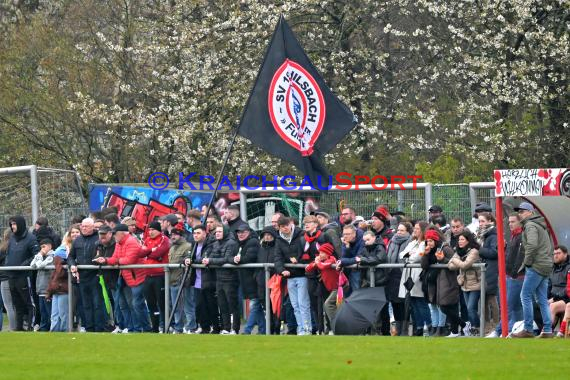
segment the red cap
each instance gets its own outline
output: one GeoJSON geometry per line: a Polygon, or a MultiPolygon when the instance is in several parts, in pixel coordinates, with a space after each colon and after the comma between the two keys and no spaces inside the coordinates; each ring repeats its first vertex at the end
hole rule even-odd
{"type": "Polygon", "coordinates": [[[333,255],[334,251],[334,249],[333,245],[329,243],[325,243],[318,248],[318,251],[326,254],[329,256],[333,255]]]}
{"type": "Polygon", "coordinates": [[[428,230],[425,235],[425,239],[427,240],[440,241],[440,235],[434,230],[428,230]]]}

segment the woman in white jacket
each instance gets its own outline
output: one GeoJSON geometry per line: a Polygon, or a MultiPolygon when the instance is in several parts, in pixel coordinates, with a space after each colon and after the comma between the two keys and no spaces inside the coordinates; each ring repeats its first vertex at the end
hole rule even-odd
{"type": "MultiPolygon", "coordinates": [[[[423,329],[425,325],[431,328],[431,317],[429,308],[422,289],[422,283],[420,279],[422,268],[405,268],[402,273],[400,284],[399,295],[400,298],[406,298],[407,290],[404,285],[409,277],[413,281],[414,285],[410,292],[414,330],[414,335],[418,336],[423,335],[423,329]]],[[[400,259],[405,262],[411,264],[420,264],[421,258],[425,251],[425,243],[424,236],[428,223],[424,221],[415,223],[412,235],[412,239],[400,254],[400,259]]]]}

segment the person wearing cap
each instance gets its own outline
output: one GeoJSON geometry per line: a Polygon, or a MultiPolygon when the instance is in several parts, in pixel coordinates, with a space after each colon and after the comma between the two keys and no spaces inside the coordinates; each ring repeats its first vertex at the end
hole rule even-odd
{"type": "MultiPolygon", "coordinates": [[[[121,330],[129,327],[124,323],[119,304],[119,293],[118,289],[119,270],[101,270],[98,275],[103,277],[103,281],[105,285],[108,295],[111,296],[111,306],[113,310],[115,328],[112,332],[117,333],[121,330]]],[[[114,252],[116,243],[115,242],[112,229],[106,225],[102,225],[98,232],[99,239],[96,250],[96,257],[112,257],[114,252]]]]}
{"type": "MultiPolygon", "coordinates": [[[[255,269],[242,269],[238,271],[240,283],[244,298],[249,299],[250,313],[244,328],[244,334],[250,335],[255,325],[258,325],[258,334],[265,334],[266,325],[264,311],[257,292],[257,284],[255,280],[255,269]]],[[[238,238],[239,252],[234,258],[234,262],[236,265],[253,263],[257,262],[260,244],[258,239],[249,226],[245,225],[239,225],[236,230],[236,234],[238,238]]]]}
{"type": "Polygon", "coordinates": [[[178,224],[178,217],[174,214],[168,214],[159,218],[158,220],[160,223],[161,230],[160,230],[163,234],[164,236],[169,237],[170,235],[171,230],[178,224]]]}
{"type": "Polygon", "coordinates": [[[323,288],[322,290],[324,294],[322,295],[323,303],[322,307],[331,325],[336,315],[337,309],[337,295],[339,274],[333,266],[336,262],[336,258],[334,256],[334,248],[332,244],[328,243],[324,243],[318,247],[318,254],[311,263],[306,266],[305,271],[307,274],[318,273],[321,279],[323,288]]]}
{"type": "Polygon", "coordinates": [[[466,228],[474,234],[476,234],[477,230],[479,226],[479,219],[478,221],[479,214],[486,212],[490,213],[494,212],[490,205],[485,202],[478,202],[475,207],[473,216],[472,221],[466,228]]]}
{"type": "Polygon", "coordinates": [[[224,214],[225,220],[227,224],[230,229],[230,231],[237,240],[236,232],[239,227],[248,226],[248,224],[240,218],[240,209],[239,205],[231,205],[225,210],[224,214]]]}
{"type": "MultiPolygon", "coordinates": [[[[257,258],[257,263],[261,264],[274,263],[275,259],[276,243],[276,239],[277,233],[273,227],[274,226],[266,226],[260,234],[260,246],[257,258]]],[[[257,292],[261,305],[265,308],[265,292],[266,286],[265,273],[265,269],[261,268],[255,270],[255,279],[257,287],[257,292]]],[[[271,314],[270,333],[277,336],[280,332],[280,316],[276,316],[270,309],[265,311],[271,314]]],[[[272,276],[276,273],[274,268],[269,268],[269,275],[272,276]]],[[[270,307],[272,306],[270,301],[270,307]]]]}
{"type": "MultiPolygon", "coordinates": [[[[169,263],[176,264],[182,264],[192,249],[191,245],[184,237],[186,231],[183,226],[179,224],[171,232],[171,244],[168,255],[169,263]]],[[[179,292],[183,289],[185,284],[181,283],[184,269],[180,268],[170,269],[170,299],[171,305],[174,305],[176,299],[179,292]]],[[[172,326],[176,335],[184,331],[183,317],[184,319],[182,302],[179,302],[174,313],[174,318],[172,326]]],[[[194,309],[193,321],[196,324],[195,310],[194,309]]],[[[197,330],[195,326],[194,331],[197,330]]]]}
{"type": "MultiPolygon", "coordinates": [[[[240,325],[240,318],[238,296],[239,276],[236,270],[230,269],[220,268],[216,270],[216,288],[218,304],[220,312],[222,325],[220,334],[225,335],[231,334],[234,335],[239,333],[240,325]]],[[[216,240],[209,257],[202,259],[202,264],[207,265],[214,265],[235,264],[234,258],[238,255],[239,249],[239,245],[234,239],[227,225],[216,226],[215,233],[216,240]]]]}
{"type": "MultiPolygon", "coordinates": [[[[129,310],[131,315],[133,328],[132,332],[150,332],[151,328],[147,306],[145,302],[143,285],[145,281],[146,273],[146,269],[121,269],[120,274],[127,286],[123,288],[124,295],[128,302],[129,310]]],[[[113,230],[116,243],[115,250],[111,258],[99,257],[93,260],[95,263],[109,265],[125,265],[144,264],[144,258],[141,254],[141,248],[136,239],[129,234],[128,227],[123,224],[117,224],[113,230]]]]}
{"type": "Polygon", "coordinates": [[[524,324],[524,329],[517,333],[512,334],[512,338],[527,338],[534,337],[533,330],[534,313],[533,308],[533,296],[536,297],[544,325],[539,338],[553,338],[552,323],[548,301],[548,279],[553,267],[553,248],[545,218],[536,213],[533,205],[528,202],[523,202],[514,209],[520,216],[523,229],[522,238],[522,243],[525,253],[524,263],[519,270],[526,270],[521,295],[521,300],[523,308],[524,324]]]}
{"type": "MultiPolygon", "coordinates": [[[[305,233],[301,235],[300,243],[302,248],[301,263],[308,262],[312,262],[317,255],[319,246],[328,243],[333,244],[333,240],[319,228],[319,224],[316,216],[312,215],[306,215],[303,220],[305,233]]],[[[316,328],[319,333],[323,333],[325,328],[324,321],[324,311],[322,307],[323,302],[321,294],[323,293],[315,272],[307,274],[310,300],[312,311],[317,318],[316,328]]]]}
{"type": "Polygon", "coordinates": [[[453,271],[448,269],[433,269],[429,267],[434,264],[448,264],[451,259],[454,255],[454,251],[444,240],[442,233],[435,227],[428,229],[425,236],[426,240],[426,249],[422,257],[421,262],[422,269],[426,272],[424,287],[430,304],[437,306],[445,315],[451,331],[448,336],[445,325],[445,321],[437,326],[434,325],[435,330],[433,335],[438,336],[459,337],[459,328],[461,328],[467,336],[470,332],[464,318],[459,317],[459,300],[461,292],[457,282],[457,271],[453,271]]]}
{"type": "Polygon", "coordinates": [[[443,210],[441,206],[437,205],[433,205],[428,208],[429,215],[429,222],[433,223],[433,218],[434,218],[443,214],[443,210]]]}
{"type": "Polygon", "coordinates": [[[340,238],[341,232],[340,225],[335,221],[331,221],[331,218],[329,214],[320,210],[316,210],[310,214],[313,214],[316,216],[320,230],[330,238],[331,243],[335,249],[335,256],[340,257],[342,253],[342,242],[340,238]]]}
{"type": "Polygon", "coordinates": [[[383,243],[386,249],[388,248],[390,241],[394,235],[394,231],[389,227],[389,222],[390,216],[388,212],[385,208],[379,208],[371,215],[371,230],[375,233],[378,243],[383,243]]]}
{"type": "MultiPolygon", "coordinates": [[[[151,316],[152,328],[154,332],[164,331],[165,311],[164,278],[165,275],[164,268],[147,268],[144,286],[144,292],[151,316]]],[[[143,241],[143,245],[140,252],[143,257],[146,257],[145,264],[168,264],[168,255],[170,247],[170,241],[161,230],[161,226],[156,222],[151,222],[148,227],[148,234],[143,241]]],[[[183,227],[181,224],[169,229],[170,234],[174,228],[183,227]]],[[[171,220],[165,219],[168,224],[171,220]]],[[[166,216],[174,215],[173,213],[166,216]]]]}
{"type": "Polygon", "coordinates": [[[84,321],[82,321],[84,329],[89,332],[103,332],[105,328],[105,314],[103,297],[97,270],[78,270],[77,265],[92,265],[97,252],[97,246],[99,237],[94,230],[94,220],[90,218],[85,218],[81,223],[80,228],[81,234],[73,242],[68,258],[68,264],[72,273],[78,282],[81,298],[81,304],[83,308],[84,321]]]}
{"type": "Polygon", "coordinates": [[[52,270],[45,269],[46,266],[53,265],[54,253],[52,248],[53,244],[52,240],[48,238],[44,238],[40,243],[40,250],[37,255],[35,255],[30,265],[31,268],[38,269],[36,279],[36,291],[39,297],[39,306],[41,318],[39,327],[39,331],[50,331],[51,317],[51,303],[46,301],[47,290],[52,270]]]}

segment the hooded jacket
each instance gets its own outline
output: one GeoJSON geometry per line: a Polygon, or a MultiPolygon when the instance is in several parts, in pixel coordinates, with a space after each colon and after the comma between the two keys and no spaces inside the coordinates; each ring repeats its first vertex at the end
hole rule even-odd
{"type": "MultiPolygon", "coordinates": [[[[410,235],[408,232],[404,237],[394,233],[387,250],[387,263],[394,264],[403,263],[403,261],[399,259],[400,254],[406,247],[410,239],[410,235]]],[[[402,268],[387,268],[388,277],[388,281],[386,285],[386,295],[389,302],[402,302],[401,298],[398,297],[400,285],[400,281],[402,277],[402,268]]]]}
{"type": "Polygon", "coordinates": [[[484,239],[479,250],[479,255],[481,259],[486,265],[486,286],[485,288],[486,294],[495,295],[498,293],[498,264],[497,231],[496,227],[494,227],[486,232],[482,239],[484,239]]]}
{"type": "Polygon", "coordinates": [[[46,296],[49,282],[51,276],[52,270],[44,268],[47,266],[53,264],[54,256],[54,251],[50,250],[44,257],[41,253],[36,254],[30,265],[33,268],[38,269],[36,279],[36,291],[39,296],[46,296]]]}
{"type": "MultiPolygon", "coordinates": [[[[141,248],[136,238],[129,234],[128,233],[120,242],[116,242],[115,249],[112,257],[107,259],[106,265],[125,265],[144,264],[144,260],[141,256],[140,252],[141,248]]],[[[145,280],[146,276],[146,269],[121,269],[121,275],[129,287],[135,287],[142,284],[145,280]]]]}
{"type": "MultiPolygon", "coordinates": [[[[213,246],[209,259],[209,264],[214,265],[218,265],[231,264],[235,265],[234,258],[238,253],[239,249],[239,245],[233,238],[233,236],[227,226],[224,226],[224,232],[222,240],[216,240],[213,246]]],[[[239,276],[236,270],[230,269],[218,268],[216,271],[216,278],[217,282],[228,283],[239,283],[239,276]]]]}
{"type": "MultiPolygon", "coordinates": [[[[257,258],[257,263],[274,263],[275,261],[277,234],[274,228],[270,226],[265,228],[261,233],[261,238],[266,233],[270,234],[275,239],[270,242],[265,242],[261,241],[259,250],[257,258]]],[[[265,269],[256,269],[255,273],[255,277],[257,285],[257,291],[259,299],[264,299],[266,283],[265,278],[265,269]]],[[[270,268],[269,275],[272,276],[275,272],[275,268],[270,268]]]]}
{"type": "MultiPolygon", "coordinates": [[[[185,261],[183,260],[188,256],[188,252],[191,252],[192,246],[184,237],[180,237],[177,241],[173,241],[170,246],[168,256],[168,262],[172,264],[181,264],[185,261]]],[[[183,268],[170,268],[170,286],[179,286],[184,270],[183,268]]]]}
{"type": "Polygon", "coordinates": [[[459,303],[460,292],[460,288],[457,281],[457,272],[449,269],[430,269],[430,265],[435,264],[448,264],[451,259],[454,255],[453,249],[446,243],[445,243],[437,248],[432,249],[427,255],[422,256],[421,266],[423,270],[431,270],[436,271],[436,279],[434,283],[427,282],[427,292],[426,297],[429,303],[435,304],[439,306],[444,306],[455,305],[459,303]],[[444,258],[440,261],[438,261],[435,255],[437,249],[441,249],[444,254],[444,258]]]}
{"type": "MultiPolygon", "coordinates": [[[[9,229],[11,223],[15,222],[17,226],[17,232],[11,235],[5,261],[5,266],[29,266],[35,255],[39,252],[40,248],[35,236],[27,231],[26,223],[24,217],[20,216],[16,216],[9,219],[9,229]]],[[[30,274],[28,271],[8,271],[8,277],[11,278],[24,277],[30,274]]]]}
{"type": "MultiPolygon", "coordinates": [[[[146,257],[145,264],[168,264],[169,251],[170,247],[170,240],[162,233],[154,238],[147,236],[144,240],[144,248],[141,249],[141,254],[146,257]]],[[[164,268],[148,268],[146,271],[147,276],[153,277],[158,276],[164,276],[164,268]]]]}
{"type": "Polygon", "coordinates": [[[448,268],[453,271],[459,270],[459,274],[457,277],[457,281],[463,291],[477,291],[481,289],[480,274],[480,269],[472,265],[480,262],[479,251],[474,248],[469,249],[467,253],[463,256],[460,256],[457,252],[462,252],[461,248],[457,247],[456,252],[451,259],[448,263],[448,268]]]}
{"type": "Polygon", "coordinates": [[[550,275],[553,264],[553,248],[552,244],[545,220],[541,215],[533,215],[523,220],[521,223],[523,227],[522,242],[525,252],[524,266],[531,268],[541,275],[547,277],[550,275]]]}
{"type": "Polygon", "coordinates": [[[38,243],[45,239],[50,239],[53,243],[52,247],[58,247],[61,245],[62,241],[60,236],[53,230],[51,226],[40,226],[38,229],[33,231],[33,233],[37,239],[38,243]]]}
{"type": "Polygon", "coordinates": [[[331,243],[335,249],[335,255],[337,258],[341,256],[342,252],[342,243],[340,237],[341,233],[340,227],[338,223],[333,221],[333,222],[326,224],[320,229],[328,236],[331,243]]]}
{"type": "MultiPolygon", "coordinates": [[[[248,264],[257,262],[260,247],[260,243],[256,236],[251,232],[247,239],[238,242],[240,248],[239,249],[240,260],[239,264],[248,264]]],[[[241,287],[243,292],[244,298],[249,299],[253,299],[258,298],[257,285],[255,278],[255,269],[242,269],[238,270],[241,287]]]]}

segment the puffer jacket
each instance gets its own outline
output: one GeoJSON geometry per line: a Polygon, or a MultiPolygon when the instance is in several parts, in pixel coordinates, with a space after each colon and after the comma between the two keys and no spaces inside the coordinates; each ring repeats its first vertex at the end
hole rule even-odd
{"type": "MultiPolygon", "coordinates": [[[[239,249],[239,245],[233,238],[233,234],[230,235],[229,230],[224,229],[224,235],[223,239],[215,241],[209,259],[209,264],[214,265],[219,265],[230,264],[235,265],[234,258],[238,253],[239,249]]],[[[228,283],[239,283],[239,276],[236,270],[230,269],[218,268],[216,271],[216,278],[217,282],[228,283]]]]}
{"type": "Polygon", "coordinates": [[[342,242],[340,238],[341,233],[340,231],[340,227],[337,222],[332,222],[323,226],[321,229],[329,238],[335,250],[335,257],[340,257],[342,253],[342,242]]]}
{"type": "MultiPolygon", "coordinates": [[[[243,241],[239,241],[239,249],[240,261],[238,265],[255,263],[257,262],[260,246],[260,242],[255,236],[250,233],[249,237],[243,241]]],[[[255,269],[238,269],[240,282],[242,288],[243,294],[246,299],[254,299],[258,298],[257,285],[255,278],[255,269]]]]}
{"type": "MultiPolygon", "coordinates": [[[[144,239],[144,244],[141,250],[142,255],[146,256],[145,264],[168,264],[168,260],[170,245],[170,241],[164,234],[160,233],[157,237],[153,238],[149,236],[144,239]]],[[[164,276],[164,268],[148,268],[146,271],[146,275],[151,277],[164,276]]]]}
{"type": "Polygon", "coordinates": [[[547,227],[545,219],[539,215],[534,215],[524,219],[521,223],[523,226],[522,242],[525,252],[524,266],[530,267],[542,276],[549,276],[553,265],[553,247],[547,227]]]}
{"type": "Polygon", "coordinates": [[[498,259],[497,236],[497,230],[495,226],[484,235],[484,240],[479,250],[480,260],[486,264],[486,285],[485,290],[487,295],[496,295],[498,292],[498,259]]]}
{"type": "MultiPolygon", "coordinates": [[[[189,284],[191,286],[195,286],[197,277],[200,276],[200,289],[216,289],[216,269],[212,268],[196,268],[191,272],[189,284]]],[[[192,248],[191,255],[192,262],[197,264],[201,264],[202,259],[206,258],[210,258],[213,247],[216,241],[215,237],[209,233],[206,238],[198,258],[198,254],[197,249],[192,248]]]]}
{"type": "MultiPolygon", "coordinates": [[[[275,240],[268,242],[261,242],[259,252],[258,251],[257,263],[274,263],[275,261],[277,232],[271,227],[266,227],[261,234],[262,237],[264,233],[268,233],[273,236],[275,240]]],[[[257,292],[260,299],[265,299],[265,290],[266,286],[265,275],[265,269],[256,269],[255,274],[256,281],[257,285],[257,292]]],[[[269,277],[276,273],[274,268],[270,268],[269,273],[269,277]]]]}
{"type": "Polygon", "coordinates": [[[560,264],[555,264],[549,279],[549,285],[548,298],[552,298],[555,301],[559,301],[570,302],[570,299],[567,294],[567,280],[568,274],[570,270],[570,257],[567,257],[566,261],[560,264]]]}
{"type": "Polygon", "coordinates": [[[31,268],[37,269],[36,284],[36,291],[39,296],[46,296],[50,278],[53,271],[49,269],[45,269],[46,266],[53,264],[54,256],[54,251],[52,250],[44,256],[40,253],[35,256],[30,265],[31,268]]]}
{"type": "MultiPolygon", "coordinates": [[[[136,238],[131,235],[125,235],[122,241],[116,242],[114,254],[111,258],[107,258],[106,265],[125,265],[144,264],[144,258],[140,255],[141,247],[136,238]]],[[[121,275],[129,287],[136,287],[144,282],[146,277],[146,269],[121,269],[121,275]]]]}
{"type": "Polygon", "coordinates": [[[459,270],[459,274],[457,277],[457,281],[463,291],[477,291],[481,289],[480,273],[480,269],[473,267],[473,264],[480,263],[479,253],[477,249],[473,248],[472,247],[466,255],[462,257],[456,252],[448,263],[448,268],[453,271],[459,270]]]}
{"type": "MultiPolygon", "coordinates": [[[[388,259],[386,249],[382,241],[377,240],[372,244],[363,246],[358,256],[361,256],[361,265],[374,266],[387,263],[388,259]]],[[[388,281],[388,274],[386,268],[374,268],[374,282],[376,287],[382,287],[386,285],[388,281]]],[[[361,269],[361,287],[370,287],[369,269],[361,269]]]]}
{"type": "MultiPolygon", "coordinates": [[[[460,289],[457,280],[457,272],[447,269],[439,269],[431,268],[437,272],[435,284],[428,284],[427,291],[428,302],[441,306],[454,305],[459,303],[460,289]]],[[[444,254],[444,258],[440,261],[438,261],[435,255],[435,250],[430,251],[427,255],[422,256],[422,261],[421,265],[423,270],[429,270],[430,265],[435,264],[448,264],[451,259],[455,254],[452,248],[446,242],[440,247],[444,254]]]]}

